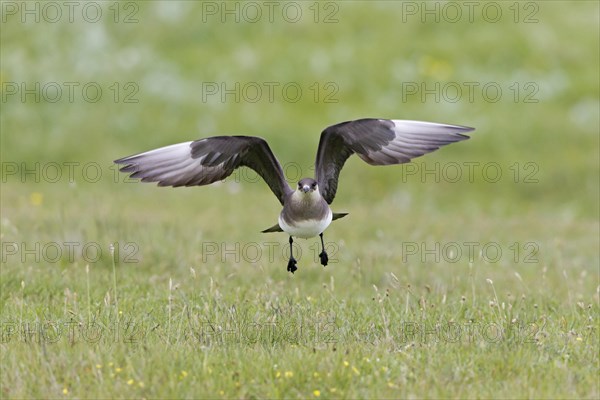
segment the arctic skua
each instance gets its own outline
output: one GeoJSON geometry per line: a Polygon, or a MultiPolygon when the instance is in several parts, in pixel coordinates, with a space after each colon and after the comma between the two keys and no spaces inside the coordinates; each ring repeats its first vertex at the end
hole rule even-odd
{"type": "Polygon", "coordinates": [[[288,184],[281,166],[265,140],[254,136],[217,136],[176,144],[115,160],[115,163],[123,165],[120,170],[144,182],[157,182],[159,186],[202,186],[223,180],[240,167],[250,167],[263,178],[283,207],[278,219],[278,223],[262,232],[284,232],[289,235],[290,253],[287,270],[293,273],[298,269],[292,250],[293,237],[302,238],[320,237],[322,249],[319,260],[324,267],[328,261],[322,234],[333,220],[344,217],[347,213],[333,213],[330,206],[336,195],[339,174],[347,159],[354,153],[370,165],[389,165],[405,163],[448,144],[468,139],[464,133],[472,131],[470,127],[418,121],[379,119],[368,118],[344,122],[328,127],[321,133],[315,164],[315,178],[302,178],[294,191],[288,184]]]}

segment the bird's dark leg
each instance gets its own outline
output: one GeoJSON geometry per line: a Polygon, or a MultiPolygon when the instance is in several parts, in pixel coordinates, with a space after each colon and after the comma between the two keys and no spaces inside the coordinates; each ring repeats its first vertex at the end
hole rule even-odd
{"type": "Polygon", "coordinates": [[[322,246],[322,251],[319,255],[320,259],[322,265],[325,266],[328,264],[328,256],[326,252],[325,251],[323,235],[323,233],[320,233],[320,237],[322,246]]]}
{"type": "Polygon", "coordinates": [[[293,250],[292,245],[293,241],[292,236],[289,237],[290,251],[290,257],[287,268],[287,271],[293,273],[297,270],[296,264],[297,262],[295,258],[293,256],[293,250]]]}

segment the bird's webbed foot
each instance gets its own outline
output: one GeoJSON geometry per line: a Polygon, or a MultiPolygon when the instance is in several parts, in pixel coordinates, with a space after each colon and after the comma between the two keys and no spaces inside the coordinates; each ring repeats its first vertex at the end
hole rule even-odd
{"type": "Polygon", "coordinates": [[[327,253],[323,250],[319,255],[321,264],[324,266],[327,266],[329,260],[328,257],[327,253]]]}
{"type": "Polygon", "coordinates": [[[322,251],[319,255],[321,264],[324,266],[327,266],[328,262],[329,261],[328,256],[325,250],[325,246],[323,237],[323,233],[320,233],[319,237],[320,237],[322,247],[322,251]]]}
{"type": "Polygon", "coordinates": [[[297,263],[296,259],[292,257],[290,257],[287,267],[287,271],[292,273],[293,274],[297,269],[296,265],[297,263]]]}

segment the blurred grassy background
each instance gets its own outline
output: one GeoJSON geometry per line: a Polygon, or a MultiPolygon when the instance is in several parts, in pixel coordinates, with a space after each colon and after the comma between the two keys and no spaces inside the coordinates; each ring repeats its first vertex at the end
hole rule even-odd
{"type": "MultiPolygon", "coordinates": [[[[166,286],[171,276],[187,294],[208,291],[208,281],[217,280],[233,302],[266,288],[281,297],[305,295],[320,300],[322,286],[336,280],[337,297],[370,302],[374,285],[393,287],[389,273],[427,294],[431,288],[436,299],[468,294],[473,302],[489,295],[484,278],[493,278],[499,291],[541,296],[552,310],[594,300],[597,313],[599,210],[599,2],[500,2],[502,17],[492,23],[479,2],[470,22],[465,3],[426,3],[432,8],[458,4],[463,14],[457,22],[449,22],[453,14],[422,15],[423,2],[356,1],[296,4],[303,13],[296,23],[287,22],[280,12],[287,3],[279,3],[270,23],[265,6],[257,23],[250,8],[239,14],[222,14],[225,7],[244,9],[241,2],[150,2],[100,3],[103,15],[97,23],[85,21],[78,6],[70,23],[66,7],[59,22],[38,21],[6,5],[22,7],[24,3],[3,2],[1,33],[1,79],[2,242],[57,242],[137,243],[139,263],[119,265],[119,283],[124,306],[137,311],[166,298],[166,286]],[[264,183],[235,182],[203,188],[169,189],[127,182],[111,164],[115,158],[182,141],[220,134],[258,135],[267,139],[282,164],[295,163],[309,176],[321,130],[330,124],[362,117],[413,119],[475,126],[471,139],[417,160],[418,173],[410,176],[408,167],[373,168],[351,158],[344,170],[333,210],[351,213],[329,229],[325,239],[338,244],[337,261],[324,270],[310,259],[303,260],[295,277],[285,273],[285,257],[255,262],[202,258],[204,243],[287,243],[285,235],[263,236],[257,232],[275,223],[280,207],[264,183]],[[536,243],[539,249],[535,264],[514,263],[510,254],[497,263],[451,263],[402,259],[401,242],[437,242],[499,242],[507,255],[510,244],[536,243]],[[264,90],[257,102],[205,93],[207,82],[227,85],[256,83],[264,90]],[[22,176],[22,166],[76,163],[72,183],[64,167],[59,182],[36,182],[32,175],[22,176]],[[425,168],[442,167],[457,161],[464,176],[455,183],[418,174],[425,168]],[[406,92],[415,85],[457,85],[464,90],[456,102],[453,90],[432,95],[406,92]],[[469,182],[465,163],[497,163],[503,176],[491,183],[478,166],[469,182]],[[53,103],[35,89],[55,82],[64,90],[61,98],[53,103]],[[98,102],[86,102],[80,89],[90,81],[103,89],[98,102]],[[287,101],[280,89],[290,82],[303,89],[297,102],[287,101]],[[498,101],[491,102],[481,90],[488,83],[503,89],[498,101]],[[102,173],[97,182],[89,182],[81,166],[97,165],[102,173]],[[265,82],[276,82],[273,102],[267,97],[265,82]],[[75,82],[73,101],[69,101],[65,82],[75,82]],[[201,283],[189,280],[190,266],[196,270],[201,283]],[[466,83],[476,83],[472,101],[466,83]],[[21,84],[35,92],[23,96],[21,84]],[[137,103],[124,102],[129,93],[137,103]]],[[[1,318],[12,319],[22,303],[29,305],[35,315],[61,313],[64,291],[83,293],[83,261],[48,263],[12,258],[2,264],[1,318]]],[[[111,286],[110,259],[106,251],[98,264],[90,294],[97,305],[111,286]]],[[[306,255],[310,253],[311,240],[301,243],[306,255]]],[[[429,395],[444,396],[443,386],[429,395]]],[[[331,307],[329,298],[318,306],[331,307]]]]}
{"type": "MultiPolygon", "coordinates": [[[[235,23],[235,15],[207,14],[206,4],[190,2],[151,2],[132,9],[121,5],[117,24],[115,10],[106,6],[100,22],[90,24],[76,15],[74,22],[44,23],[21,23],[18,16],[9,15],[3,27],[2,82],[32,85],[56,82],[65,90],[59,102],[35,101],[35,96],[4,95],[2,126],[2,157],[3,161],[50,162],[55,161],[98,162],[106,169],[116,157],[167,144],[218,134],[240,133],[267,137],[282,163],[297,162],[307,167],[312,164],[319,133],[326,125],[363,116],[430,120],[470,125],[478,128],[473,141],[435,155],[437,161],[499,162],[506,178],[513,163],[536,162],[538,185],[516,184],[507,178],[492,186],[481,179],[459,190],[485,210],[506,204],[506,196],[517,202],[523,212],[542,208],[549,213],[571,212],[588,217],[598,216],[598,91],[596,37],[597,5],[581,1],[564,16],[565,2],[539,5],[537,11],[522,4],[519,16],[507,5],[502,6],[503,18],[497,23],[487,23],[480,13],[475,13],[471,24],[466,14],[458,23],[448,23],[442,14],[438,24],[431,17],[407,14],[406,6],[389,2],[344,2],[333,8],[320,7],[319,21],[331,13],[335,23],[315,23],[309,3],[302,4],[303,17],[296,23],[288,23],[276,12],[273,22],[235,23]],[[203,82],[224,83],[229,88],[255,82],[265,90],[256,103],[203,93],[203,82]],[[457,83],[464,91],[457,102],[449,102],[442,92],[439,102],[434,95],[406,94],[406,85],[423,84],[432,89],[437,84],[457,83]],[[83,100],[82,86],[96,81],[104,92],[96,104],[83,100]],[[304,91],[298,102],[285,101],[280,89],[288,82],[297,83],[304,91]],[[481,87],[488,83],[495,83],[503,90],[498,102],[486,101],[481,87]],[[263,82],[278,82],[273,103],[269,102],[263,82]],[[131,81],[140,90],[131,96],[137,103],[124,103],[126,95],[135,89],[122,87],[131,81]],[[65,82],[76,82],[73,102],[69,102],[65,82]],[[465,82],[478,82],[471,102],[465,82]],[[334,103],[325,103],[325,95],[335,88],[334,103]],[[317,101],[310,87],[316,82],[320,90],[317,101]],[[116,81],[120,86],[118,101],[114,101],[116,81]],[[139,22],[124,23],[127,15],[139,22]],[[537,103],[525,103],[528,94],[537,103]],[[331,81],[336,85],[327,90],[324,86],[331,81]],[[564,31],[579,33],[575,39],[564,31]]],[[[397,183],[398,169],[370,170],[354,161],[346,173],[364,177],[375,186],[366,191],[379,198],[385,185],[397,183]]],[[[340,199],[357,197],[348,184],[342,185],[340,199]]],[[[251,8],[237,16],[243,21],[252,17],[251,8]]],[[[417,196],[410,184],[397,187],[417,196]]],[[[113,179],[105,180],[112,189],[113,179]]]]}
{"type": "MultiPolygon", "coordinates": [[[[384,2],[344,2],[334,8],[321,5],[319,21],[330,15],[338,22],[318,24],[308,2],[299,7],[304,13],[297,23],[288,23],[275,11],[274,22],[235,23],[236,15],[225,14],[217,2],[217,15],[208,14],[206,2],[154,2],[132,7],[120,6],[118,16],[107,6],[99,23],[89,23],[75,15],[75,22],[43,23],[21,23],[17,16],[9,15],[3,27],[2,82],[28,84],[56,82],[65,90],[59,102],[35,101],[33,96],[7,95],[3,105],[2,160],[7,161],[96,161],[105,166],[116,157],[162,145],[218,134],[237,133],[266,136],[282,162],[312,163],[319,132],[327,125],[361,116],[431,120],[475,126],[478,130],[473,141],[436,155],[436,160],[499,162],[506,174],[514,163],[534,162],[539,166],[538,185],[514,185],[509,178],[491,187],[478,178],[469,197],[484,196],[479,203],[498,203],[497,189],[522,201],[520,207],[572,211],[589,217],[597,216],[598,132],[597,21],[596,4],[581,1],[564,16],[564,2],[541,4],[534,10],[521,3],[519,16],[505,4],[500,23],[489,23],[476,11],[470,24],[467,15],[456,23],[443,22],[449,18],[408,14],[406,5],[384,2]],[[207,82],[224,83],[228,88],[256,81],[265,91],[256,103],[227,97],[223,103],[219,95],[203,96],[203,84],[207,82]],[[414,83],[432,88],[436,84],[458,83],[464,91],[457,102],[435,101],[435,96],[407,95],[405,85],[414,83]],[[87,103],[80,90],[87,82],[98,82],[104,94],[98,103],[87,103]],[[280,88],[291,81],[304,90],[297,103],[285,101],[280,88]],[[490,81],[503,89],[498,102],[486,101],[481,88],[490,81]],[[278,82],[273,103],[269,102],[263,82],[278,82]],[[64,82],[77,82],[73,103],[68,101],[64,82]],[[335,83],[334,103],[325,103],[326,83],[335,83]],[[140,90],[131,96],[137,103],[124,103],[130,81],[140,90]],[[463,82],[478,82],[472,103],[463,82]],[[316,82],[321,92],[316,103],[310,86],[316,82]],[[120,83],[119,101],[114,102],[114,82],[120,83]],[[516,84],[520,87],[518,98],[514,100],[516,84]],[[536,103],[525,103],[528,93],[536,103]],[[575,39],[564,31],[579,33],[575,39]],[[125,23],[129,16],[138,22],[125,23]],[[531,81],[536,87],[523,87],[531,81]]],[[[391,184],[398,179],[397,168],[372,171],[354,162],[349,173],[379,178],[368,180],[391,184]]],[[[239,6],[241,22],[252,17],[252,9],[239,6]]]]}

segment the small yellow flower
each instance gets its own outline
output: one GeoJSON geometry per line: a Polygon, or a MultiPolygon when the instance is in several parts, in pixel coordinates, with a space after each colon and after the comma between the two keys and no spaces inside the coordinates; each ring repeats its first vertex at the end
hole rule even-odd
{"type": "Polygon", "coordinates": [[[102,365],[100,364],[96,364],[96,368],[99,369],[103,368],[102,367],[102,365]]]}
{"type": "Polygon", "coordinates": [[[338,390],[335,388],[331,388],[329,389],[331,393],[334,393],[338,390]]]}
{"type": "Polygon", "coordinates": [[[115,372],[119,373],[122,372],[122,368],[118,367],[116,369],[115,367],[115,372]]]}
{"type": "Polygon", "coordinates": [[[186,377],[188,376],[188,372],[184,370],[181,371],[181,376],[185,378],[186,377]]]}
{"type": "Polygon", "coordinates": [[[349,366],[349,362],[347,361],[343,361],[343,363],[344,367],[348,367],[349,366]]]}
{"type": "Polygon", "coordinates": [[[38,192],[34,192],[30,194],[30,203],[34,206],[40,206],[43,202],[43,194],[38,192]]]}
{"type": "Polygon", "coordinates": [[[281,372],[279,371],[277,371],[275,375],[275,376],[277,379],[281,377],[281,372]]]}
{"type": "Polygon", "coordinates": [[[314,378],[319,378],[319,376],[320,376],[318,372],[314,372],[313,375],[314,378]]]}
{"type": "Polygon", "coordinates": [[[578,341],[582,341],[584,340],[580,337],[577,337],[576,340],[578,341]]]}
{"type": "Polygon", "coordinates": [[[287,378],[292,378],[294,374],[293,373],[292,371],[285,371],[284,376],[287,378]]]}
{"type": "Polygon", "coordinates": [[[68,388],[64,387],[62,391],[65,395],[69,393],[69,392],[68,388]]]}
{"type": "Polygon", "coordinates": [[[437,59],[428,56],[420,59],[419,62],[419,68],[421,73],[428,76],[432,77],[438,80],[445,80],[452,75],[453,71],[453,66],[449,62],[445,60],[437,59]]]}
{"type": "Polygon", "coordinates": [[[135,381],[133,379],[129,379],[127,382],[128,385],[133,385],[135,381]]]}
{"type": "Polygon", "coordinates": [[[108,366],[111,367],[114,365],[113,362],[109,362],[108,366]]]}
{"type": "Polygon", "coordinates": [[[321,393],[319,390],[315,390],[314,389],[313,394],[315,397],[320,397],[321,393]]]}
{"type": "Polygon", "coordinates": [[[220,390],[219,393],[219,395],[224,396],[225,392],[222,390],[220,390]]]}
{"type": "Polygon", "coordinates": [[[358,369],[354,366],[352,366],[352,370],[355,374],[356,375],[360,375],[360,373],[358,369]]]}
{"type": "Polygon", "coordinates": [[[139,382],[138,385],[140,388],[144,388],[145,386],[143,382],[139,382]]]}

